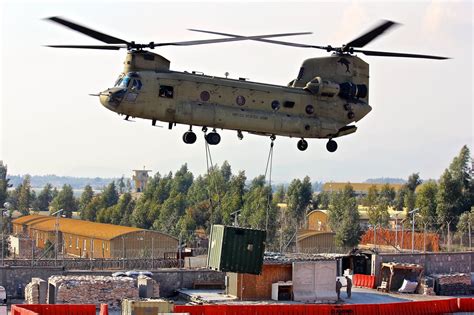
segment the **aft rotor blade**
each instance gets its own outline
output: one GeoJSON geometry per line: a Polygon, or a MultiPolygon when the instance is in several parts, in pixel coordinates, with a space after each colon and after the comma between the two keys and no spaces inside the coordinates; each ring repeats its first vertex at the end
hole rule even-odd
{"type": "Polygon", "coordinates": [[[46,45],[46,47],[59,48],[66,48],[85,49],[90,49],[109,50],[118,50],[122,48],[127,48],[127,46],[125,45],[119,45],[121,46],[115,45],[67,45],[46,45]]]}
{"type": "Polygon", "coordinates": [[[183,46],[196,45],[216,43],[230,42],[246,40],[260,40],[264,38],[280,37],[285,36],[291,36],[311,34],[311,32],[288,33],[276,34],[261,35],[253,36],[241,36],[221,33],[204,31],[196,30],[191,30],[194,31],[214,34],[228,36],[232,38],[227,38],[204,40],[199,40],[178,42],[162,43],[154,43],[152,47],[167,46],[183,46]]]}
{"type": "Polygon", "coordinates": [[[362,35],[348,43],[344,46],[348,48],[342,50],[346,51],[351,47],[363,47],[370,42],[393,26],[398,24],[398,23],[391,21],[384,21],[383,23],[371,30],[362,35]]]}
{"type": "Polygon", "coordinates": [[[416,58],[427,59],[433,59],[440,60],[451,59],[448,57],[439,56],[427,55],[415,54],[407,53],[387,52],[379,51],[375,51],[361,50],[353,49],[352,51],[354,52],[358,52],[362,53],[366,55],[373,56],[394,57],[416,58]]]}
{"type": "Polygon", "coordinates": [[[62,25],[76,31],[98,40],[110,44],[129,44],[128,42],[122,39],[111,36],[94,30],[89,28],[67,20],[63,18],[57,17],[50,17],[45,19],[62,25]]]}
{"type": "MultiPolygon", "coordinates": [[[[262,38],[253,38],[247,37],[240,35],[226,33],[210,31],[201,30],[193,29],[188,29],[191,31],[206,33],[225,36],[231,36],[229,37],[248,39],[259,41],[263,42],[276,44],[296,47],[307,48],[314,48],[325,49],[328,47],[323,46],[319,46],[303,44],[288,42],[272,40],[270,40],[262,38]]],[[[306,32],[302,33],[293,33],[279,34],[275,34],[271,36],[264,36],[266,37],[264,38],[289,36],[300,35],[312,34],[312,32],[306,32]]]]}

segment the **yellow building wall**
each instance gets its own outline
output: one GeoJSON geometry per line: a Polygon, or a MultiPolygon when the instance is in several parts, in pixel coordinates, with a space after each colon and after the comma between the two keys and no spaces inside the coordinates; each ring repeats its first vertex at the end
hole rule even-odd
{"type": "Polygon", "coordinates": [[[329,225],[328,222],[328,218],[327,214],[321,211],[315,211],[311,212],[308,216],[308,230],[319,231],[330,231],[329,225]]]}

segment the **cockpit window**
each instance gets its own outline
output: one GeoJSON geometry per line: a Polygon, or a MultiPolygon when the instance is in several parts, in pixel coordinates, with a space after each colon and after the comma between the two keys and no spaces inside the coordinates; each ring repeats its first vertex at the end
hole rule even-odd
{"type": "Polygon", "coordinates": [[[138,74],[134,72],[129,72],[131,73],[120,75],[116,82],[114,86],[117,87],[127,88],[129,87],[131,82],[132,82],[132,87],[139,90],[141,89],[142,85],[140,78],[138,74]]]}

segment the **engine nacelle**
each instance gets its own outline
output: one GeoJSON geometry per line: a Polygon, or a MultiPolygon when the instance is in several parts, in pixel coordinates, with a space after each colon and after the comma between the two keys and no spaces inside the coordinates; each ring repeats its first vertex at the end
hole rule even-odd
{"type": "Polygon", "coordinates": [[[339,94],[340,90],[340,87],[338,83],[326,80],[324,80],[320,77],[315,77],[309,82],[308,82],[304,88],[313,94],[328,97],[333,97],[339,94]]]}
{"type": "Polygon", "coordinates": [[[342,98],[349,100],[362,98],[366,98],[368,93],[368,87],[364,84],[355,84],[351,82],[338,83],[328,80],[324,80],[320,77],[314,77],[311,81],[307,83],[304,89],[315,95],[318,95],[328,97],[334,97],[338,95],[342,98]]]}

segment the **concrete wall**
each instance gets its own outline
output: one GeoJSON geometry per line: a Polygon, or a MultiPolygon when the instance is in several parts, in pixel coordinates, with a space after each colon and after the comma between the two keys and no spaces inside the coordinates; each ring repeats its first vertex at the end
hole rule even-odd
{"type": "MultiPolygon", "coordinates": [[[[93,275],[110,276],[114,271],[89,271],[65,270],[61,267],[11,267],[7,266],[3,267],[0,266],[0,285],[5,287],[9,296],[14,297],[18,297],[17,292],[18,284],[23,288],[35,277],[46,280],[53,275],[93,275]]],[[[220,272],[204,269],[187,270],[185,269],[171,269],[165,269],[153,270],[153,279],[159,283],[160,287],[160,296],[167,297],[173,295],[175,290],[182,288],[192,288],[195,281],[223,282],[224,285],[224,278],[225,274],[220,272]]]]}
{"type": "Polygon", "coordinates": [[[450,253],[384,253],[372,256],[372,274],[376,276],[376,281],[377,285],[381,282],[379,281],[381,262],[388,262],[409,263],[422,265],[424,268],[424,274],[426,275],[442,273],[469,273],[474,270],[474,252],[454,252],[450,253]]]}

